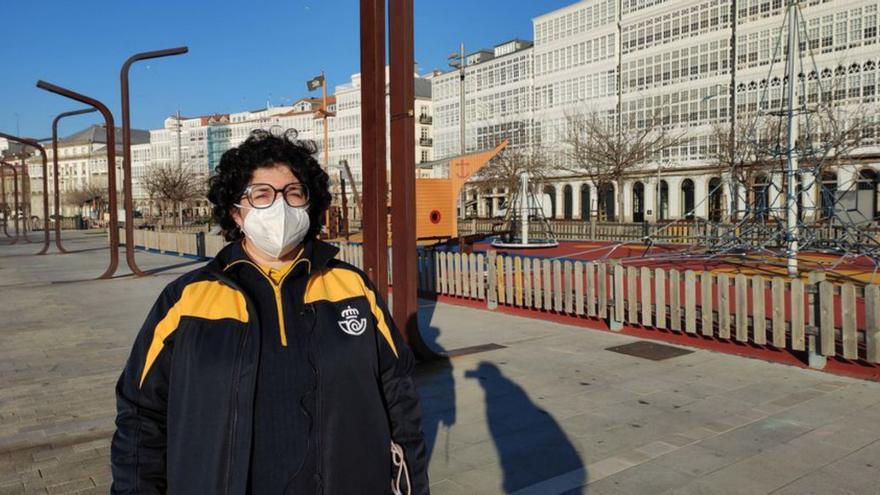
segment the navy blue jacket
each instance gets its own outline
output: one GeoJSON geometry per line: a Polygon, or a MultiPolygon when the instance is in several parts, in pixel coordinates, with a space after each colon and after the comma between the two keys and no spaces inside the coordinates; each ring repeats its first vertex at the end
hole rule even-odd
{"type": "MultiPolygon", "coordinates": [[[[273,332],[284,345],[291,332],[312,331],[308,352],[315,370],[314,441],[316,492],[330,495],[390,493],[391,466],[390,441],[403,446],[415,495],[429,494],[427,468],[418,396],[410,376],[414,363],[413,355],[400,336],[380,295],[361,271],[334,258],[338,249],[319,240],[307,240],[301,266],[294,267],[275,293],[277,317],[262,323],[253,298],[263,273],[246,257],[239,242],[225,247],[212,262],[177,279],[166,287],[149,313],[117,385],[117,429],[112,441],[111,454],[114,494],[149,494],[158,493],[246,495],[254,437],[255,401],[260,358],[261,332],[273,332]]],[[[272,305],[262,295],[260,306],[272,305]]]]}

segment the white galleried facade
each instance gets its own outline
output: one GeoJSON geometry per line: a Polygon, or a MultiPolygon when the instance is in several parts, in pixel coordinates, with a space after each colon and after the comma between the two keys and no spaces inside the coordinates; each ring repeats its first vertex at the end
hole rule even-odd
{"type": "MultiPolygon", "coordinates": [[[[153,166],[180,165],[188,167],[196,174],[207,177],[212,173],[225,150],[241,144],[254,129],[296,129],[299,138],[313,140],[319,148],[315,158],[323,164],[324,121],[319,110],[322,104],[321,98],[304,98],[289,106],[273,107],[251,111],[195,117],[168,116],[162,129],[151,130],[151,162],[153,166]]],[[[361,183],[361,74],[353,74],[349,83],[337,86],[334,94],[328,97],[328,111],[333,115],[327,119],[328,131],[328,156],[332,175],[344,173],[340,163],[347,161],[355,182],[361,183]]],[[[431,92],[431,75],[423,76],[415,74],[415,162],[421,163],[433,160],[434,148],[432,127],[433,119],[431,92]]],[[[390,103],[386,98],[386,134],[390,150],[390,103]]],[[[390,151],[387,161],[390,167],[390,151]]]]}
{"type": "MultiPolygon", "coordinates": [[[[340,165],[343,160],[348,162],[353,178],[359,185],[362,181],[361,130],[361,74],[351,75],[350,83],[337,86],[334,95],[336,99],[336,116],[329,121],[329,133],[330,139],[329,160],[332,165],[340,165]]],[[[430,162],[434,156],[432,99],[431,94],[431,80],[433,75],[422,76],[415,74],[414,86],[415,100],[415,163],[430,162]]],[[[386,128],[387,163],[390,168],[390,101],[387,96],[388,91],[386,88],[386,128]]],[[[316,137],[323,137],[322,121],[316,121],[316,137]]],[[[389,70],[386,66],[385,75],[387,88],[389,70]]]]}
{"type": "MultiPolygon", "coordinates": [[[[569,112],[604,112],[613,117],[619,108],[624,124],[640,125],[648,116],[660,114],[669,128],[688,134],[688,142],[668,151],[624,180],[622,216],[613,197],[598,198],[596,187],[585,178],[567,173],[543,186],[546,213],[556,218],[578,219],[596,215],[628,221],[650,221],[685,217],[724,218],[732,200],[721,170],[710,161],[717,150],[716,129],[730,124],[732,106],[738,123],[760,109],[762,99],[770,107],[782,101],[780,80],[784,71],[785,32],[771,76],[770,67],[787,0],[584,0],[533,19],[534,44],[498,45],[489,57],[483,50],[466,71],[466,142],[468,151],[497,143],[497,137],[512,137],[548,146],[559,145],[569,112]],[[735,88],[735,102],[730,101],[731,82],[735,88]],[[657,199],[658,173],[661,195],[657,199]]],[[[801,0],[809,43],[817,70],[807,61],[806,101],[819,100],[817,79],[826,88],[832,88],[834,101],[861,106],[878,123],[876,87],[880,48],[877,40],[878,0],[801,0]]],[[[459,153],[458,70],[452,70],[434,78],[436,158],[443,158],[459,153]]],[[[839,190],[850,189],[857,180],[859,189],[879,190],[880,162],[865,159],[857,165],[844,165],[821,179],[839,190]]],[[[877,129],[866,129],[865,144],[876,152],[877,129]]],[[[858,205],[868,219],[878,217],[877,199],[870,206],[858,205]]],[[[761,177],[761,181],[781,183],[781,177],[761,177]]],[[[487,197],[495,197],[503,191],[485,191],[487,197]]],[[[479,215],[504,213],[481,210],[479,215]]]]}
{"type": "MultiPolygon", "coordinates": [[[[69,136],[59,139],[58,146],[59,178],[59,188],[61,199],[61,216],[71,216],[82,214],[89,216],[91,211],[65,201],[65,197],[80,191],[90,189],[107,189],[108,176],[106,130],[103,125],[93,125],[69,136]]],[[[31,194],[31,215],[43,219],[43,174],[42,161],[39,154],[32,154],[27,160],[31,194]]],[[[48,178],[50,214],[54,214],[54,175],[52,141],[40,142],[46,149],[48,160],[48,178]]],[[[142,164],[144,148],[149,150],[149,134],[146,130],[132,129],[131,136],[133,155],[137,149],[138,158],[142,164]]],[[[121,128],[115,128],[116,147],[116,183],[120,201],[122,197],[122,143],[121,128]]]]}

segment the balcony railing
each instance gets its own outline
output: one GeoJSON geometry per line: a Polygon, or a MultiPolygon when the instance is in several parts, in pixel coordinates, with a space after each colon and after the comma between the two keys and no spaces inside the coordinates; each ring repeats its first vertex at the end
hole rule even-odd
{"type": "Polygon", "coordinates": [[[419,116],[419,122],[422,124],[430,125],[433,121],[433,117],[430,115],[423,114],[419,116]]]}
{"type": "Polygon", "coordinates": [[[420,138],[419,141],[419,145],[425,147],[431,147],[433,143],[433,139],[431,138],[420,138]]]}

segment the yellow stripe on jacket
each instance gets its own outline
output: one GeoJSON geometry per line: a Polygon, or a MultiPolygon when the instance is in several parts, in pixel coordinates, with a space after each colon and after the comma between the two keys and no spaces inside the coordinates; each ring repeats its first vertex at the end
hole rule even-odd
{"type": "Polygon", "coordinates": [[[376,295],[365,283],[362,277],[354,271],[342,268],[331,268],[310,279],[306,290],[305,303],[312,303],[318,301],[326,301],[335,302],[356,297],[366,297],[370,305],[371,310],[377,322],[378,329],[396,356],[398,353],[391,334],[391,330],[386,321],[383,312],[377,303],[376,295]]]}
{"type": "Polygon", "coordinates": [[[181,318],[188,316],[212,320],[233,319],[246,323],[248,319],[248,313],[244,296],[236,290],[216,281],[202,281],[189,284],[184,289],[180,298],[155,327],[152,340],[148,349],[140,382],[141,387],[148,373],[164,346],[164,341],[178,328],[181,318]]]}

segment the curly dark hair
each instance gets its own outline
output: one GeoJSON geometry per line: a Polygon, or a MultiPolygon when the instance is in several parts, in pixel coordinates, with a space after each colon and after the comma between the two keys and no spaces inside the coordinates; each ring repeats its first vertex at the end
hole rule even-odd
{"type": "Polygon", "coordinates": [[[228,241],[240,240],[244,235],[232,217],[232,212],[242,195],[256,169],[281,164],[288,166],[292,173],[307,187],[309,194],[309,206],[310,228],[306,235],[307,239],[315,237],[320,230],[324,218],[324,213],[331,203],[331,197],[328,186],[329,177],[314,157],[317,151],[317,146],[312,140],[299,140],[297,132],[292,129],[282,132],[275,132],[259,129],[253,131],[242,144],[225,152],[208,183],[207,199],[211,201],[214,221],[220,225],[222,233],[228,241]]]}

